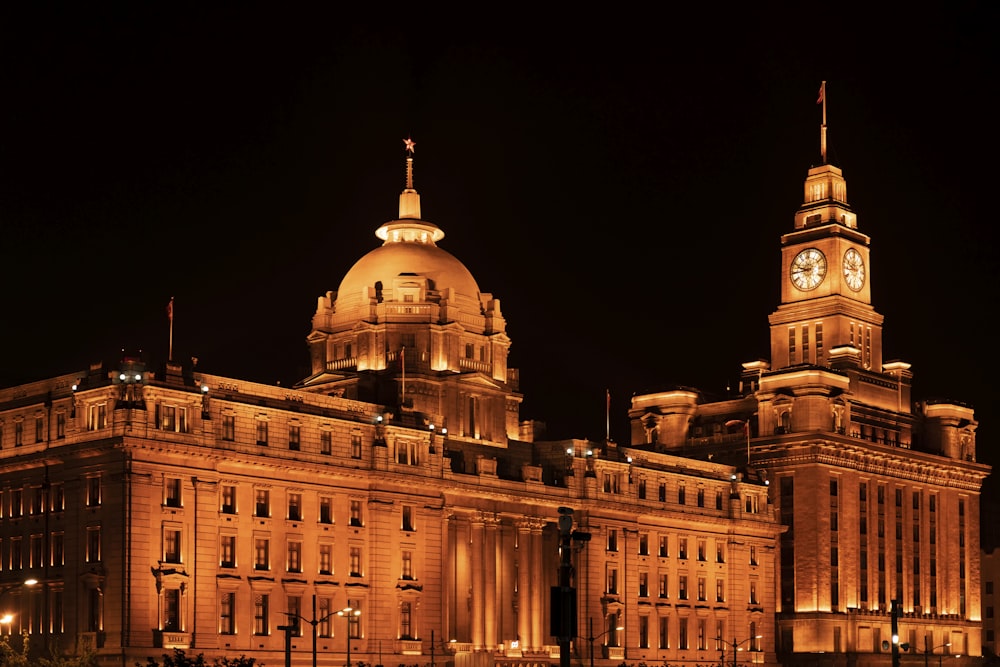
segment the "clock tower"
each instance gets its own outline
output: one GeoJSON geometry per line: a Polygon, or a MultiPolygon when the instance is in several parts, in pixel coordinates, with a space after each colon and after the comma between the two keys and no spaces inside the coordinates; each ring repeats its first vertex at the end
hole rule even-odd
{"type": "Polygon", "coordinates": [[[857,217],[847,203],[846,181],[840,168],[825,162],[809,170],[805,182],[803,203],[795,214],[794,229],[781,237],[781,301],[776,311],[769,316],[772,365],[776,369],[803,364],[823,366],[845,362],[864,369],[882,371],[881,339],[883,318],[871,305],[870,238],[857,229],[857,217]]]}

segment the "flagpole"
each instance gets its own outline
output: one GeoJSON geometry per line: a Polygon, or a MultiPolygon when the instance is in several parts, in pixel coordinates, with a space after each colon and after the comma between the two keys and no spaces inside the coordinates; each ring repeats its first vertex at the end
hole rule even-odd
{"type": "Polygon", "coordinates": [[[822,81],[818,100],[822,105],[821,145],[821,153],[823,165],[827,163],[827,131],[826,108],[826,97],[825,88],[826,80],[822,81]]]}
{"type": "Polygon", "coordinates": [[[610,442],[610,390],[606,388],[606,442],[610,442]]]}
{"type": "Polygon", "coordinates": [[[167,308],[169,323],[169,333],[168,356],[168,361],[172,361],[173,328],[173,317],[174,297],[171,298],[167,308]]]}

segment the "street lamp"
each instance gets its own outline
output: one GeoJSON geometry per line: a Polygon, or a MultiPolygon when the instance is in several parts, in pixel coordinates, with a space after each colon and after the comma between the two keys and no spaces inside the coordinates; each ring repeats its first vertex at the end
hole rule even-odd
{"type": "MultiPolygon", "coordinates": [[[[0,585],[0,603],[2,603],[4,597],[9,593],[23,587],[31,587],[37,584],[39,580],[32,578],[24,580],[24,581],[0,585]]],[[[8,626],[8,631],[10,625],[14,619],[14,614],[9,612],[4,612],[0,619],[0,624],[8,626]]]]}
{"type": "Polygon", "coordinates": [[[351,653],[350,619],[352,617],[357,617],[361,615],[361,611],[348,606],[337,612],[336,615],[344,617],[348,620],[347,631],[347,642],[346,667],[350,667],[351,663],[350,657],[351,653]]]}
{"type": "MultiPolygon", "coordinates": [[[[941,645],[935,646],[924,651],[925,659],[925,667],[929,666],[928,665],[929,655],[934,653],[935,649],[950,647],[951,643],[949,642],[941,645]]],[[[939,656],[939,667],[941,666],[941,663],[944,652],[939,656]]]]}
{"type": "MultiPolygon", "coordinates": [[[[594,641],[612,632],[610,628],[600,634],[595,636],[593,633],[593,628],[592,617],[588,617],[588,635],[587,639],[589,643],[590,659],[590,667],[594,667],[594,641]]],[[[619,631],[624,630],[624,626],[620,624],[612,630],[619,631]]]]}
{"type": "MultiPolygon", "coordinates": [[[[732,647],[733,651],[733,657],[732,666],[737,667],[737,651],[742,649],[740,647],[744,644],[752,640],[761,639],[763,635],[756,635],[738,642],[737,642],[735,636],[732,642],[729,642],[721,637],[715,637],[716,641],[720,642],[725,646],[732,647]]],[[[725,647],[720,652],[720,667],[724,664],[725,647]]]]}
{"type": "MultiPolygon", "coordinates": [[[[302,621],[311,625],[312,645],[312,667],[317,667],[317,625],[325,621],[335,615],[345,615],[341,612],[350,610],[350,608],[345,608],[345,610],[331,612],[319,618],[316,617],[317,610],[316,607],[316,596],[312,595],[312,619],[307,619],[300,615],[289,612],[285,612],[286,615],[302,621]]],[[[348,665],[349,663],[349,651],[348,653],[348,665]]],[[[356,614],[360,614],[359,610],[356,614]]]]}

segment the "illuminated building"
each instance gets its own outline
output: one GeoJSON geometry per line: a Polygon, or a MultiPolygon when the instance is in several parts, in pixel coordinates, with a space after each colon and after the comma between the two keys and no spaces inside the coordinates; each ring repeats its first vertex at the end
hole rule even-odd
{"type": "Polygon", "coordinates": [[[892,600],[899,600],[899,643],[909,645],[908,655],[950,643],[950,654],[980,656],[982,651],[982,611],[980,581],[980,489],[990,467],[976,461],[976,421],[972,408],[951,402],[911,402],[911,365],[882,357],[883,318],[872,306],[869,243],[848,203],[842,170],[825,161],[825,124],[822,164],[807,171],[803,203],[795,215],[793,230],[781,236],[781,302],[770,316],[771,359],[745,363],[738,398],[706,402],[696,390],[679,390],[634,397],[630,414],[633,447],[693,457],[742,462],[767,471],[772,501],[787,531],[780,536],[775,647],[784,665],[830,664],[845,665],[891,664],[892,600]]]}
{"type": "Polygon", "coordinates": [[[135,357],[0,391],[0,581],[14,616],[4,632],[29,634],[35,649],[95,647],[101,663],[126,667],[177,647],[214,657],[252,655],[272,667],[284,661],[284,627],[298,627],[290,641],[293,664],[341,665],[345,659],[388,665],[440,662],[532,664],[556,662],[550,590],[558,582],[560,507],[574,510],[573,582],[579,599],[572,661],[710,663],[729,650],[729,636],[751,633],[731,649],[772,665],[778,525],[764,476],[743,466],[588,441],[542,441],[533,424],[520,422],[517,372],[507,367],[508,337],[498,301],[480,289],[465,265],[436,245],[444,232],[421,217],[410,151],[398,218],[377,228],[383,243],[350,268],[337,291],[320,296],[308,341],[313,373],[292,389],[213,375],[172,361],[153,371],[135,357]]]}

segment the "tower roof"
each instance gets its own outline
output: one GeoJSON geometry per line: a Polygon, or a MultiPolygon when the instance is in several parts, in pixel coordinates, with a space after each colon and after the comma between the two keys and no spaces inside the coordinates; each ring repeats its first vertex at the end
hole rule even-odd
{"type": "Polygon", "coordinates": [[[371,251],[358,260],[344,277],[338,290],[338,300],[349,299],[364,294],[378,283],[388,288],[398,276],[411,274],[424,276],[433,282],[433,290],[452,288],[460,295],[478,299],[479,285],[464,264],[448,252],[438,247],[435,243],[444,237],[444,232],[434,223],[421,219],[419,194],[413,184],[413,158],[415,143],[410,139],[406,139],[406,184],[400,196],[398,218],[384,223],[374,232],[384,245],[371,251]]]}

